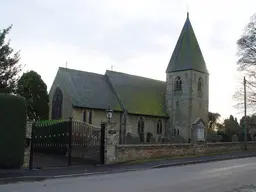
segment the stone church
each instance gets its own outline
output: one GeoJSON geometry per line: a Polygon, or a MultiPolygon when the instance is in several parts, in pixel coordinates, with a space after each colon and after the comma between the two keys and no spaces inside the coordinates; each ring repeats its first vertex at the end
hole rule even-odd
{"type": "Polygon", "coordinates": [[[161,81],[128,74],[114,71],[107,70],[104,75],[60,67],[57,73],[49,93],[50,101],[50,115],[51,119],[67,119],[72,116],[76,120],[99,126],[101,122],[106,120],[106,110],[110,107],[113,111],[113,115],[112,119],[117,125],[120,130],[120,142],[125,144],[125,138],[127,134],[138,135],[141,142],[147,142],[147,134],[151,134],[155,138],[162,137],[168,135],[179,135],[189,142],[193,139],[202,140],[206,137],[206,126],[208,122],[209,82],[209,74],[201,51],[189,18],[188,13],[186,20],[168,65],[166,71],[166,81],[161,81]]]}

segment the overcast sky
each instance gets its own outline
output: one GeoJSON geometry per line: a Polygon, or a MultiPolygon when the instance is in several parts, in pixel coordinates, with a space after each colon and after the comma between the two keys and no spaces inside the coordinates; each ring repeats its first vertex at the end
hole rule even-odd
{"type": "Polygon", "coordinates": [[[34,70],[39,73],[50,88],[59,66],[65,67],[66,60],[68,63],[68,67],[102,74],[113,65],[113,70],[157,79],[165,81],[165,71],[175,45],[186,18],[187,7],[189,7],[190,19],[198,40],[210,73],[210,111],[218,112],[224,117],[232,114],[238,117],[237,112],[233,107],[232,96],[235,90],[236,82],[236,42],[250,18],[255,12],[256,0],[132,0],[126,1],[116,0],[10,0],[0,0],[0,30],[14,24],[10,35],[12,47],[21,51],[21,63],[26,64],[26,70],[34,70]]]}

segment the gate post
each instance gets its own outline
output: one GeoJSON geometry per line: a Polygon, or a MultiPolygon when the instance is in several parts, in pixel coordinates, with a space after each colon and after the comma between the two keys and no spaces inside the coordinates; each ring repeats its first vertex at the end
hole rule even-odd
{"type": "Polygon", "coordinates": [[[32,123],[31,134],[30,149],[29,164],[29,169],[32,170],[33,168],[33,162],[34,148],[35,131],[35,122],[32,123]]]}
{"type": "Polygon", "coordinates": [[[71,166],[72,162],[72,119],[74,118],[70,117],[69,120],[68,135],[68,166],[71,166]]]}
{"type": "Polygon", "coordinates": [[[100,149],[100,164],[105,164],[105,123],[101,123],[101,134],[100,132],[101,136],[100,149]]]}
{"type": "MultiPolygon", "coordinates": [[[[119,144],[119,132],[118,127],[117,127],[115,122],[103,122],[102,125],[104,128],[105,129],[104,134],[104,164],[111,164],[116,162],[116,145],[119,144]]],[[[103,141],[103,138],[102,139],[103,141]]]]}

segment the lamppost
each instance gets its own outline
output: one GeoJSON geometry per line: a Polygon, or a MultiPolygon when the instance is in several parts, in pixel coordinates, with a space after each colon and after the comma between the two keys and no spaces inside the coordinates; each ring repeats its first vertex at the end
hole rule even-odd
{"type": "Polygon", "coordinates": [[[113,110],[111,110],[110,105],[106,111],[106,116],[108,120],[108,122],[111,122],[112,117],[113,113],[113,110]]]}

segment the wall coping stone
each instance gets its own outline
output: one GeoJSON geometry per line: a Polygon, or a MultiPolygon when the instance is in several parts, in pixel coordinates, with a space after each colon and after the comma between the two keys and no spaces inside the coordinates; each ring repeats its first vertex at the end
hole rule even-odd
{"type": "MultiPolygon", "coordinates": [[[[184,143],[170,144],[120,144],[116,145],[116,147],[121,148],[127,148],[134,147],[132,148],[149,147],[173,147],[181,147],[198,146],[208,146],[225,145],[238,145],[245,144],[242,142],[215,142],[211,143],[195,144],[184,143]]],[[[249,144],[256,144],[256,141],[250,141],[246,143],[249,144]]]]}
{"type": "Polygon", "coordinates": [[[174,146],[192,146],[192,144],[187,144],[189,143],[185,144],[184,143],[180,144],[122,144],[116,145],[116,147],[120,147],[120,148],[122,147],[127,148],[132,147],[136,148],[139,147],[137,148],[142,147],[166,147],[171,146],[169,147],[174,146]]]}

